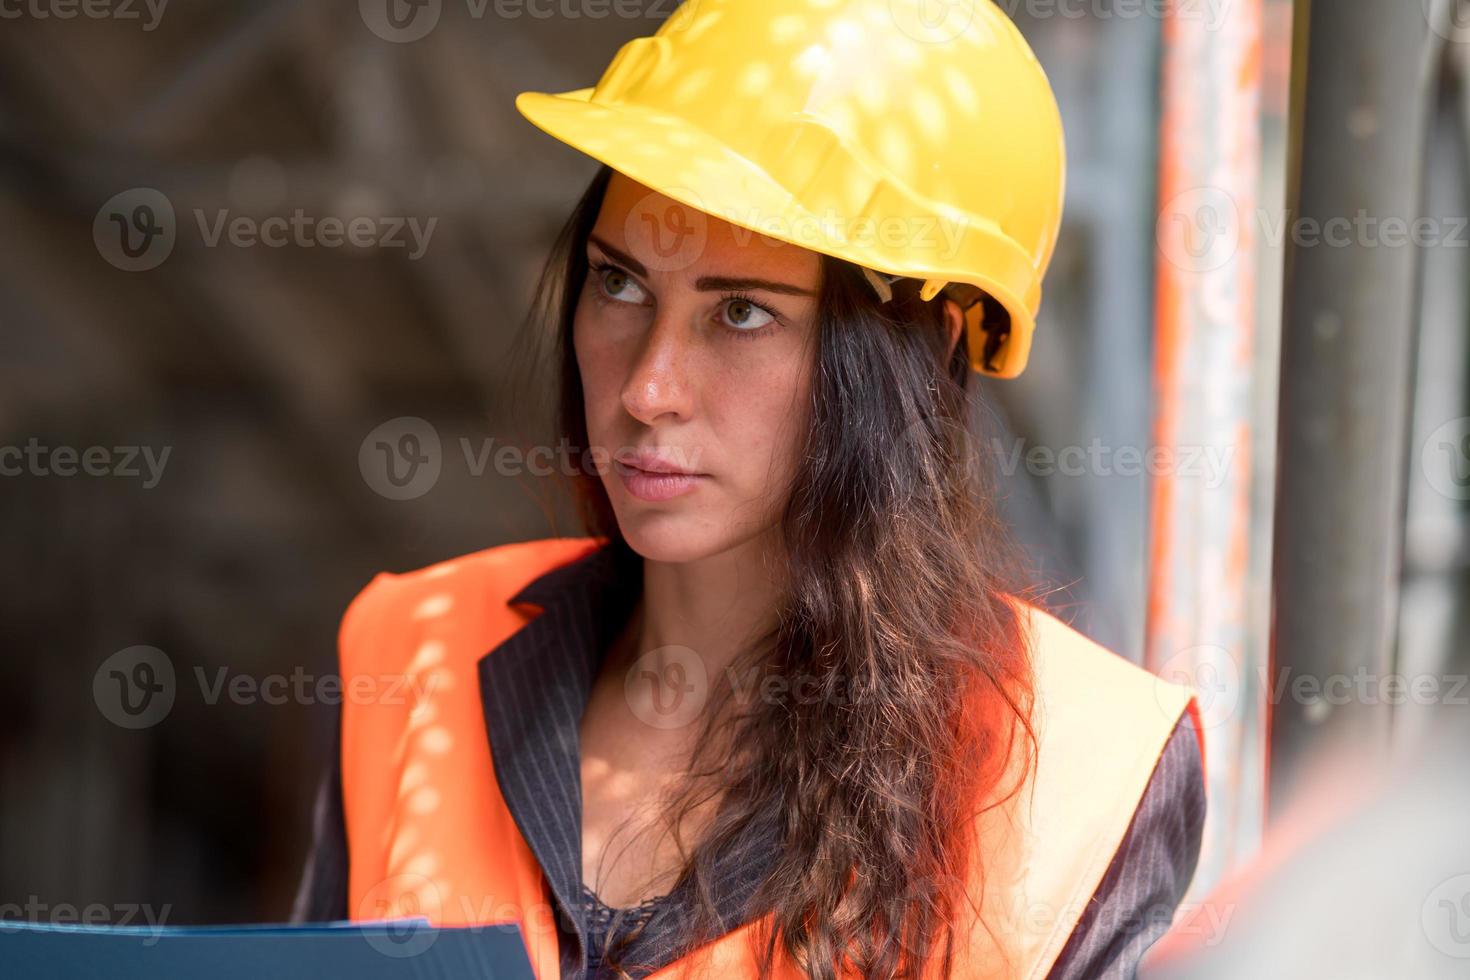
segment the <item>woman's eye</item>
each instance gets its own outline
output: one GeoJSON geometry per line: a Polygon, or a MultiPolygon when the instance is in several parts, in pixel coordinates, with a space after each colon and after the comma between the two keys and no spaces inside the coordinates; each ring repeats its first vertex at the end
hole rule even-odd
{"type": "Polygon", "coordinates": [[[726,301],[722,306],[724,321],[727,325],[737,330],[748,331],[756,330],[774,321],[775,317],[760,306],[748,300],[733,298],[726,301]]]}
{"type": "Polygon", "coordinates": [[[624,272],[613,267],[600,271],[599,278],[602,290],[608,297],[617,301],[637,305],[643,303],[646,297],[640,286],[624,272]]]}

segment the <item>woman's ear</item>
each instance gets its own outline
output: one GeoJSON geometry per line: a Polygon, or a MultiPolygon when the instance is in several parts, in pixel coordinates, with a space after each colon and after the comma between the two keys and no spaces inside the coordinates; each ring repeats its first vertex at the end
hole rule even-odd
{"type": "Polygon", "coordinates": [[[943,298],[945,316],[949,334],[948,352],[952,356],[959,338],[964,327],[964,313],[954,300],[943,298]]]}

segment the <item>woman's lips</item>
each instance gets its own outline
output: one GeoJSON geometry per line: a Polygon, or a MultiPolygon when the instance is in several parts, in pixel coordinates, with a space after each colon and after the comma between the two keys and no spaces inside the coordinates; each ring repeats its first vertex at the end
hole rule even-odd
{"type": "Polygon", "coordinates": [[[667,500],[693,491],[707,476],[706,474],[682,472],[664,472],[649,470],[615,459],[612,466],[631,495],[642,500],[654,502],[667,500]]]}

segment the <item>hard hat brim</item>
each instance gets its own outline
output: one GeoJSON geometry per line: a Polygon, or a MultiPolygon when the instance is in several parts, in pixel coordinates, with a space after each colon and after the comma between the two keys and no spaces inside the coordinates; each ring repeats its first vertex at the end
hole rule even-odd
{"type": "Polygon", "coordinates": [[[1026,368],[1035,320],[1026,300],[1039,305],[1039,280],[1032,283],[1027,297],[1005,285],[1034,277],[1034,268],[1018,268],[1017,249],[999,231],[991,236],[994,267],[1011,269],[1009,275],[991,278],[968,270],[988,267],[971,255],[966,267],[938,268],[932,263],[904,265],[903,255],[891,255],[879,265],[871,253],[851,243],[797,230],[822,228],[820,217],[809,213],[791,193],[761,168],[680,117],[640,107],[593,102],[594,87],[560,93],[522,92],[514,101],[519,112],[544,132],[645,186],[687,206],[762,235],[893,275],[970,282],[985,290],[1006,308],[1010,318],[1010,333],[989,365],[981,363],[985,340],[980,303],[966,312],[972,366],[977,372],[1004,379],[1017,376],[1026,368]]]}

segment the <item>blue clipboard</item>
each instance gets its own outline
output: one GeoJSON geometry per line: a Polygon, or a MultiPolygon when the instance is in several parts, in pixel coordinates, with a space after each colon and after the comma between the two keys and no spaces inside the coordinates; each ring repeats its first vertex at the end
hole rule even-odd
{"type": "Polygon", "coordinates": [[[344,922],[296,925],[176,926],[117,927],[23,923],[0,919],[0,976],[10,980],[232,980],[329,980],[336,977],[369,980],[535,980],[519,926],[513,923],[463,927],[432,927],[425,918],[374,922],[344,922]]]}

